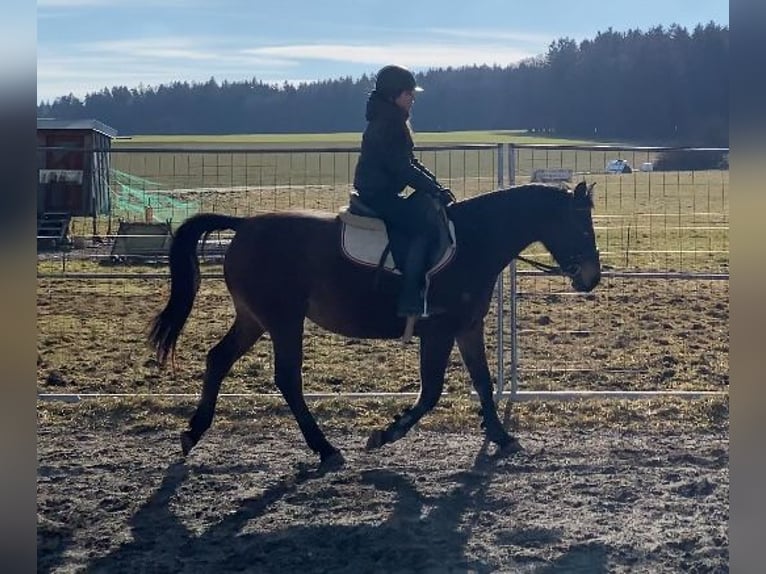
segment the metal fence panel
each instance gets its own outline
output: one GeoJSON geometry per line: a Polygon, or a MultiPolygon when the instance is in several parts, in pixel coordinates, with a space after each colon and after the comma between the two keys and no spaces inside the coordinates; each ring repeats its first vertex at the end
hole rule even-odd
{"type": "MultiPolygon", "coordinates": [[[[623,392],[626,397],[641,392],[721,391],[728,388],[728,328],[729,172],[720,162],[726,159],[728,150],[567,146],[511,146],[509,150],[510,181],[517,184],[530,181],[544,173],[568,172],[573,183],[583,179],[596,183],[594,221],[604,269],[601,286],[588,295],[573,293],[565,279],[547,277],[522,262],[514,263],[514,283],[506,303],[513,318],[506,327],[511,344],[505,348],[507,377],[511,380],[511,392],[544,395],[553,391],[567,395],[574,391],[623,392]],[[607,173],[608,166],[618,158],[633,166],[629,173],[607,173]],[[686,166],[704,166],[687,170],[686,166]]],[[[525,255],[550,263],[550,258],[540,245],[531,247],[525,255]]]]}

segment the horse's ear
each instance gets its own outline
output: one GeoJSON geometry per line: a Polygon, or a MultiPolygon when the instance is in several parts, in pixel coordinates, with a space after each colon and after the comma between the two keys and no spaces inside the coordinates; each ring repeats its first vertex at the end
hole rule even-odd
{"type": "Polygon", "coordinates": [[[583,198],[588,194],[589,188],[584,180],[579,182],[575,188],[574,193],[575,198],[583,198]]]}

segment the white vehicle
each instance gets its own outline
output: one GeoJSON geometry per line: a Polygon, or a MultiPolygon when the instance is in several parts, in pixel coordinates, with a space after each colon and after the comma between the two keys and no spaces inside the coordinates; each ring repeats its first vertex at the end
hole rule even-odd
{"type": "Polygon", "coordinates": [[[639,168],[641,172],[652,172],[653,170],[653,163],[651,162],[643,162],[640,166],[639,168]]]}
{"type": "Polygon", "coordinates": [[[632,173],[632,169],[630,165],[627,160],[621,159],[610,160],[606,166],[606,172],[616,174],[627,174],[632,173]]]}

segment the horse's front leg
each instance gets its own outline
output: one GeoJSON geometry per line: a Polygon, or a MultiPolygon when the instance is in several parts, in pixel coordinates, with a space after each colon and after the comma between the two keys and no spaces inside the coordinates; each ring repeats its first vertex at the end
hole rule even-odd
{"type": "Polygon", "coordinates": [[[413,406],[407,409],[400,415],[385,429],[374,431],[369,438],[366,446],[368,450],[377,448],[400,439],[428,412],[435,407],[442,393],[446,368],[450,353],[454,345],[454,337],[451,333],[431,331],[420,336],[420,363],[421,389],[417,400],[413,406]]]}
{"type": "Polygon", "coordinates": [[[465,365],[471,377],[473,385],[479,396],[484,425],[487,438],[504,450],[514,451],[522,449],[516,439],[507,433],[499,419],[493,397],[492,383],[486,357],[483,320],[478,320],[465,331],[458,334],[457,339],[458,347],[465,365]]]}

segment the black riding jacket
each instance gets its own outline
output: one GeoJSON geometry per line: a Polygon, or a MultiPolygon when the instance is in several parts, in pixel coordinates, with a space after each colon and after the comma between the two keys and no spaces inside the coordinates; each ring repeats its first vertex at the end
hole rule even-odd
{"type": "Polygon", "coordinates": [[[373,91],[367,102],[366,117],[368,123],[363,135],[360,154],[354,176],[354,186],[363,201],[368,198],[371,204],[375,204],[375,199],[386,197],[392,198],[400,193],[408,186],[417,191],[424,191],[439,195],[443,189],[434,176],[414,155],[414,144],[407,125],[408,113],[394,103],[382,98],[373,91]]]}

